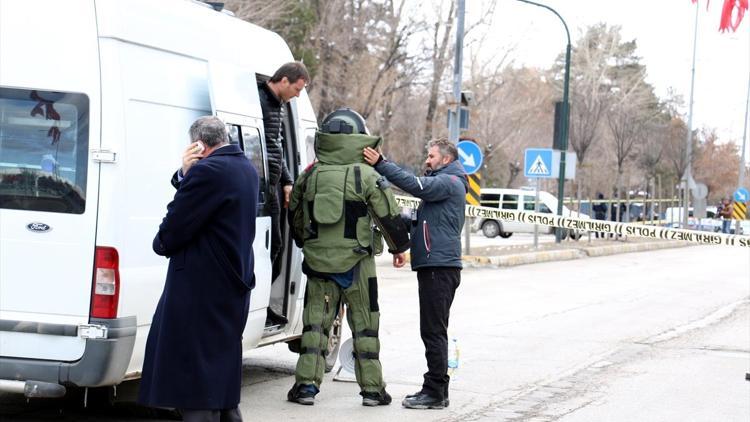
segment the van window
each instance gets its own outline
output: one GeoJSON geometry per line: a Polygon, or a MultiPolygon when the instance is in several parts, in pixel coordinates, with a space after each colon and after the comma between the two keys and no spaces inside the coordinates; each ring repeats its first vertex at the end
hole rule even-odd
{"type": "Polygon", "coordinates": [[[504,194],[502,200],[502,209],[515,210],[517,210],[518,206],[518,195],[510,194],[504,194]]]}
{"type": "Polygon", "coordinates": [[[305,139],[306,157],[307,161],[306,165],[312,163],[316,159],[315,144],[315,137],[316,129],[305,129],[305,139]]]}
{"type": "Polygon", "coordinates": [[[480,198],[481,205],[486,207],[499,208],[500,206],[500,194],[481,194],[480,198]]]}
{"type": "Polygon", "coordinates": [[[0,208],[79,214],[83,214],[85,207],[89,142],[88,138],[89,100],[85,94],[37,90],[5,88],[0,87],[0,208]]]}
{"type": "Polygon", "coordinates": [[[259,129],[254,127],[242,126],[242,147],[246,156],[251,162],[257,171],[259,178],[259,189],[258,212],[258,216],[268,215],[267,204],[266,198],[268,194],[267,173],[267,163],[265,157],[261,135],[259,129]]]}
{"type": "MultiPolygon", "coordinates": [[[[535,196],[528,196],[524,195],[523,200],[524,207],[523,207],[525,211],[534,211],[535,208],[534,204],[535,200],[535,196]]],[[[542,205],[541,201],[540,203],[540,207],[542,205]]]]}

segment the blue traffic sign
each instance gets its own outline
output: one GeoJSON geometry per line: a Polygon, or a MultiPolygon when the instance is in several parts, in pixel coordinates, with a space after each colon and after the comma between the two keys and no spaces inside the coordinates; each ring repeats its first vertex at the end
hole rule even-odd
{"type": "Polygon", "coordinates": [[[750,193],[746,188],[742,187],[740,187],[735,191],[733,196],[735,201],[740,202],[746,202],[750,200],[750,193]]]}
{"type": "Polygon", "coordinates": [[[479,146],[472,141],[463,140],[457,143],[457,147],[459,155],[459,160],[468,174],[473,174],[480,169],[483,161],[483,155],[479,146]]]}
{"type": "Polygon", "coordinates": [[[556,177],[552,174],[553,160],[553,149],[530,148],[525,150],[524,161],[524,176],[528,178],[551,178],[556,177]]]}

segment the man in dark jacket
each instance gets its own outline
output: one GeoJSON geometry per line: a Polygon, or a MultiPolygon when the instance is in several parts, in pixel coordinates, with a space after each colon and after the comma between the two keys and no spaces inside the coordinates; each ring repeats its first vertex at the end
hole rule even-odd
{"type": "Polygon", "coordinates": [[[411,265],[418,277],[420,312],[420,333],[426,350],[425,354],[428,368],[421,391],[406,397],[402,403],[406,408],[429,409],[442,409],[448,405],[448,391],[449,379],[447,363],[448,345],[447,331],[451,304],[460,281],[461,261],[461,230],[464,224],[465,201],[468,185],[464,168],[457,160],[459,154],[454,144],[442,138],[428,142],[428,155],[425,163],[427,171],[424,177],[414,176],[385,159],[373,148],[365,148],[364,155],[367,162],[397,187],[422,200],[416,212],[412,212],[411,243],[411,265]]]}
{"type": "Polygon", "coordinates": [[[284,151],[283,126],[286,102],[299,95],[309,81],[310,77],[305,66],[300,62],[290,62],[281,66],[267,82],[258,82],[258,88],[264,123],[265,142],[269,169],[268,192],[269,211],[272,217],[271,238],[271,258],[273,266],[272,281],[281,273],[281,259],[284,245],[281,233],[281,221],[282,206],[279,195],[283,194],[283,208],[287,208],[292,188],[293,179],[287,167],[284,157],[284,151]]]}
{"type": "Polygon", "coordinates": [[[181,409],[185,421],[242,421],[238,407],[241,384],[241,339],[248,313],[250,291],[254,286],[254,263],[252,246],[255,235],[255,218],[258,194],[258,175],[239,147],[227,143],[227,135],[224,123],[216,117],[201,117],[190,127],[191,144],[183,157],[182,178],[177,184],[177,191],[153,241],[153,248],[156,253],[170,258],[165,286],[153,317],[146,346],[139,400],[143,405],[181,409]]]}
{"type": "MultiPolygon", "coordinates": [[[[592,210],[594,213],[594,218],[598,220],[606,220],[607,208],[608,208],[606,203],[604,200],[604,195],[601,193],[597,193],[597,202],[592,206],[592,210]]],[[[606,235],[602,232],[596,232],[595,234],[596,238],[602,237],[603,239],[606,235]]]]}

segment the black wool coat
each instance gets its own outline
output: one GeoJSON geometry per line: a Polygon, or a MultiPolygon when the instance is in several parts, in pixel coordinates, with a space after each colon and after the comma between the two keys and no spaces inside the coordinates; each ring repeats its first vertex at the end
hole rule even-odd
{"type": "Polygon", "coordinates": [[[188,409],[230,409],[238,406],[241,386],[241,340],[249,309],[250,290],[254,287],[254,263],[252,246],[255,234],[255,221],[259,182],[256,170],[235,144],[220,148],[194,164],[180,184],[154,239],[153,248],[156,253],[170,258],[163,292],[157,306],[148,337],[138,402],[149,406],[188,409]]]}

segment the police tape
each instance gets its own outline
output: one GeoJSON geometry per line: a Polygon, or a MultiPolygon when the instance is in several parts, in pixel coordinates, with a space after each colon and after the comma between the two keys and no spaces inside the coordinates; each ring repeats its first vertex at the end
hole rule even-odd
{"type": "MultiPolygon", "coordinates": [[[[466,217],[476,217],[511,222],[527,223],[573,230],[605,233],[617,235],[639,237],[663,240],[676,240],[705,245],[722,245],[742,247],[750,247],[750,236],[737,235],[653,226],[638,224],[557,216],[550,214],[510,210],[504,210],[467,204],[465,213],[466,217]]],[[[418,198],[396,195],[396,200],[399,206],[412,209],[416,209],[422,201],[418,198]]]]}

